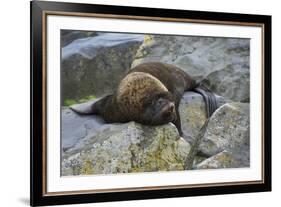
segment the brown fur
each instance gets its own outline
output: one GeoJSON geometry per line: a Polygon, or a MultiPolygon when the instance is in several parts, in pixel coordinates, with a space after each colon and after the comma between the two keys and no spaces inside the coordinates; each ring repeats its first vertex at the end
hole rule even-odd
{"type": "Polygon", "coordinates": [[[141,72],[134,72],[129,74],[121,81],[119,86],[117,90],[116,97],[117,103],[121,103],[120,106],[121,111],[129,116],[131,120],[133,120],[141,122],[141,114],[143,111],[143,105],[144,101],[147,97],[150,94],[162,92],[168,92],[168,89],[157,79],[149,74],[141,72]]]}
{"type": "Polygon", "coordinates": [[[179,104],[184,92],[194,90],[202,94],[207,104],[214,101],[211,93],[206,95],[204,91],[200,90],[197,90],[195,81],[186,73],[175,66],[168,64],[157,62],[150,62],[141,64],[131,69],[121,81],[117,89],[113,95],[106,96],[92,106],[93,113],[100,114],[108,123],[117,122],[122,122],[135,121],[144,124],[153,125],[164,124],[172,121],[177,127],[181,136],[182,134],[180,118],[178,110],[179,104]],[[210,102],[210,95],[212,100],[210,102]]]}
{"type": "Polygon", "coordinates": [[[189,91],[196,87],[196,82],[189,75],[179,68],[170,64],[163,63],[159,62],[150,62],[148,63],[144,63],[137,66],[131,69],[128,73],[129,74],[135,72],[142,72],[147,73],[153,76],[163,83],[163,85],[167,88],[169,92],[173,94],[175,99],[178,103],[182,97],[184,91],[189,91]]]}

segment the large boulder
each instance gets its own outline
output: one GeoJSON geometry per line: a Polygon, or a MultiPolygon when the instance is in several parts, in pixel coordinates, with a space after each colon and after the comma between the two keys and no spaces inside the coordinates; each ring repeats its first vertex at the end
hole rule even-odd
{"type": "Polygon", "coordinates": [[[205,85],[210,89],[216,93],[228,98],[234,101],[245,102],[249,102],[250,100],[250,73],[248,69],[248,66],[232,65],[227,65],[226,67],[220,70],[215,71],[209,74],[204,81],[205,81],[205,85]]]}
{"type": "Polygon", "coordinates": [[[84,38],[75,40],[69,44],[62,48],[61,80],[62,80],[62,97],[64,101],[69,99],[74,100],[78,100],[90,95],[99,96],[110,93],[116,88],[119,82],[130,68],[130,66],[139,47],[143,40],[143,35],[133,35],[114,33],[99,33],[97,36],[84,38]]]}
{"type": "Polygon", "coordinates": [[[230,168],[236,168],[249,167],[250,163],[249,148],[245,148],[247,149],[241,149],[238,151],[229,150],[225,150],[209,158],[204,160],[195,166],[194,169],[211,169],[230,168]]]}
{"type": "Polygon", "coordinates": [[[205,133],[203,138],[199,146],[199,151],[200,153],[209,157],[217,154],[225,150],[231,150],[236,152],[240,151],[236,149],[243,149],[247,150],[249,147],[249,123],[250,119],[249,114],[249,103],[227,103],[219,108],[213,115],[210,119],[205,133]]]}
{"type": "Polygon", "coordinates": [[[61,124],[62,130],[62,150],[63,154],[67,152],[76,150],[78,147],[83,145],[82,143],[86,140],[89,134],[92,136],[94,134],[102,127],[106,125],[103,119],[99,116],[92,115],[82,116],[74,112],[74,111],[67,107],[63,107],[62,110],[62,126],[61,124]]]}
{"type": "Polygon", "coordinates": [[[227,38],[205,37],[154,35],[146,35],[143,43],[140,47],[132,64],[132,67],[144,62],[157,61],[169,63],[178,66],[191,75],[196,79],[201,80],[205,79],[211,82],[213,91],[218,94],[235,101],[241,101],[245,102],[249,101],[249,53],[250,41],[249,39],[227,38]]]}
{"type": "Polygon", "coordinates": [[[205,128],[202,128],[203,136],[196,136],[195,143],[192,147],[191,151],[195,151],[196,152],[191,169],[208,169],[231,168],[250,167],[250,156],[249,133],[249,104],[243,103],[227,103],[222,106],[212,115],[205,128]]]}
{"type": "Polygon", "coordinates": [[[176,128],[172,123],[160,126],[145,126],[132,122],[124,124],[114,124],[89,137],[87,144],[79,151],[64,157],[62,163],[62,175],[104,174],[139,172],[163,171],[178,170],[183,170],[186,158],[190,149],[190,145],[180,137],[176,128]]]}
{"type": "Polygon", "coordinates": [[[61,30],[61,46],[63,47],[69,44],[75,40],[83,38],[92,37],[96,36],[99,34],[96,32],[92,31],[88,31],[72,30],[61,30]]]}

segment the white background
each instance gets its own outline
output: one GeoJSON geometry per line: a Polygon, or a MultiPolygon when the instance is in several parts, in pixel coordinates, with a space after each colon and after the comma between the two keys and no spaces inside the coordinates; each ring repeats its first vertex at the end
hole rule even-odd
{"type": "MultiPolygon", "coordinates": [[[[29,201],[29,109],[29,57],[30,59],[29,50],[29,0],[12,0],[1,4],[0,20],[1,24],[0,41],[0,65],[1,74],[0,79],[0,91],[1,97],[0,106],[1,132],[0,161],[1,165],[0,176],[0,206],[27,206],[29,201]]],[[[280,162],[281,152],[280,148],[281,142],[280,132],[278,131],[281,113],[281,109],[276,105],[281,102],[280,93],[281,81],[278,81],[278,76],[281,75],[281,65],[276,62],[280,59],[281,35],[281,16],[280,7],[277,0],[257,0],[253,1],[237,0],[230,1],[220,0],[205,1],[201,0],[190,1],[184,0],[143,0],[139,1],[127,0],[87,0],[80,0],[86,2],[104,4],[109,4],[181,9],[213,11],[226,12],[234,12],[273,15],[273,106],[273,192],[269,193],[259,193],[228,195],[197,197],[165,199],[161,199],[141,201],[131,201],[81,205],[75,206],[153,206],[204,206],[208,205],[235,207],[240,205],[269,206],[278,206],[280,201],[281,189],[281,166],[280,162]]]]}

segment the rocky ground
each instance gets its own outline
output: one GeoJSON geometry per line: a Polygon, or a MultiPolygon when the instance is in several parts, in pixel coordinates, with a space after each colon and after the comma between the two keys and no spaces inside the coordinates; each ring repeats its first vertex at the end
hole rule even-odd
{"type": "MultiPolygon", "coordinates": [[[[62,60],[62,67],[63,93],[66,98],[80,98],[86,95],[94,95],[98,96],[112,91],[127,70],[140,63],[152,61],[160,61],[170,63],[178,66],[196,78],[205,82],[217,95],[217,99],[220,106],[210,119],[202,139],[196,149],[196,155],[192,165],[192,169],[228,168],[249,167],[250,163],[249,132],[249,39],[239,39],[203,37],[188,37],[149,35],[139,36],[118,36],[118,44],[112,42],[105,47],[95,44],[99,35],[90,33],[89,36],[74,40],[64,46],[65,55],[62,60]],[[79,45],[78,49],[73,47],[75,43],[79,45]]],[[[79,115],[67,107],[63,107],[62,112],[62,175],[73,175],[142,172],[180,170],[185,170],[185,162],[191,154],[199,132],[206,120],[205,104],[202,97],[198,94],[193,92],[186,92],[182,98],[179,108],[184,136],[180,137],[176,128],[172,123],[161,126],[144,126],[134,122],[123,124],[106,124],[101,117],[93,115],[79,115]]],[[[92,100],[72,107],[85,107],[96,100],[92,100]]],[[[112,41],[113,37],[103,37],[105,42],[112,41]]],[[[66,33],[69,39],[77,34],[66,33]]]]}

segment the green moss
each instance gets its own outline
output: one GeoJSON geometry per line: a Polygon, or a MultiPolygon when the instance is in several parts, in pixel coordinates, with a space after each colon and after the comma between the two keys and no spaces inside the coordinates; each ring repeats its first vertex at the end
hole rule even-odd
{"type": "Polygon", "coordinates": [[[93,99],[96,99],[96,96],[94,95],[91,95],[87,96],[77,101],[80,103],[83,103],[93,99]]]}
{"type": "Polygon", "coordinates": [[[71,99],[66,99],[64,102],[64,106],[69,106],[73,105],[77,103],[75,100],[71,99]]]}
{"type": "Polygon", "coordinates": [[[65,106],[69,106],[79,103],[83,103],[93,99],[94,99],[98,98],[94,95],[90,95],[88,96],[87,96],[81,99],[77,100],[72,99],[68,99],[64,100],[64,101],[63,105],[65,106]]]}

